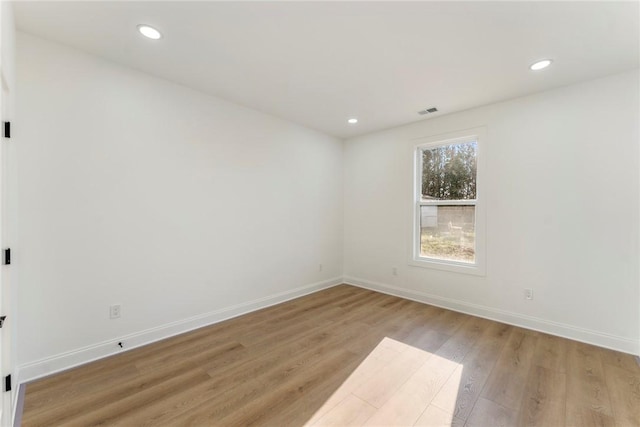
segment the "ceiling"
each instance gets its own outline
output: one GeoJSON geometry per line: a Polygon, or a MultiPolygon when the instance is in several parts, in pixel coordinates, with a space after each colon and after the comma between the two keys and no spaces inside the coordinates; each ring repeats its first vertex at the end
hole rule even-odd
{"type": "Polygon", "coordinates": [[[313,128],[333,136],[345,138],[425,119],[416,112],[434,106],[440,110],[427,118],[637,68],[640,54],[639,2],[304,2],[187,2],[183,1],[39,2],[15,2],[16,25],[20,30],[81,49],[144,72],[313,128]],[[154,25],[165,36],[159,41],[147,40],[135,31],[139,23],[154,25]],[[533,73],[528,65],[543,57],[555,60],[551,68],[533,73]],[[346,123],[351,116],[360,119],[356,126],[346,123]]]}

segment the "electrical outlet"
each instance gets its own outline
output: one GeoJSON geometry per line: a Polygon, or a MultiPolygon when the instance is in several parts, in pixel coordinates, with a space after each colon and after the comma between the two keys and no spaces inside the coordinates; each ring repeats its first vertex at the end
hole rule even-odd
{"type": "Polygon", "coordinates": [[[323,264],[319,264],[319,266],[318,271],[321,272],[323,271],[323,264]]]}
{"type": "Polygon", "coordinates": [[[121,306],[120,304],[110,305],[110,317],[111,319],[120,318],[121,314],[121,306]]]}
{"type": "Polygon", "coordinates": [[[398,272],[397,267],[393,267],[392,270],[392,274],[393,276],[397,276],[398,274],[398,272]]]}
{"type": "Polygon", "coordinates": [[[533,298],[533,290],[529,288],[525,288],[524,291],[524,296],[526,300],[532,300],[533,298]]]}

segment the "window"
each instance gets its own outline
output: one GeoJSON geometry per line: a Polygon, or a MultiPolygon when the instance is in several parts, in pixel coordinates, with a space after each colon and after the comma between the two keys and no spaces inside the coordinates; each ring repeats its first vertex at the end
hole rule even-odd
{"type": "Polygon", "coordinates": [[[416,147],[414,228],[412,264],[422,266],[475,274],[484,274],[483,250],[484,224],[478,193],[479,149],[480,131],[473,134],[424,142],[416,147]]]}

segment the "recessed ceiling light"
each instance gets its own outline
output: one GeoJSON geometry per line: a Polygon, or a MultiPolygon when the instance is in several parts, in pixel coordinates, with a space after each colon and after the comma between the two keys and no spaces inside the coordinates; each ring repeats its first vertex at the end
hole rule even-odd
{"type": "Polygon", "coordinates": [[[347,120],[349,124],[354,124],[358,123],[358,119],[356,118],[351,118],[347,120]]]}
{"type": "Polygon", "coordinates": [[[148,38],[155,40],[157,40],[161,38],[162,34],[156,29],[148,25],[147,25],[142,24],[137,26],[138,31],[143,35],[148,38]]]}
{"type": "Polygon", "coordinates": [[[552,62],[552,60],[548,59],[544,59],[546,60],[541,60],[536,62],[530,66],[530,70],[536,71],[541,70],[548,67],[552,62]]]}

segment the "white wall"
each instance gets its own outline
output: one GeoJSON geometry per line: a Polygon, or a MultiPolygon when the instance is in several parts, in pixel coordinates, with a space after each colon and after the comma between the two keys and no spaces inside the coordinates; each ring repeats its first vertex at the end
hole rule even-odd
{"type": "Polygon", "coordinates": [[[125,346],[129,347],[340,282],[342,271],[342,142],[307,128],[190,90],[48,41],[18,33],[18,90],[15,138],[19,163],[19,246],[15,252],[20,261],[18,360],[24,380],[116,351],[116,342],[125,336],[125,346]],[[122,303],[122,318],[109,320],[109,304],[122,303]]]}
{"type": "Polygon", "coordinates": [[[345,278],[349,282],[440,305],[639,354],[639,256],[638,243],[639,203],[638,150],[639,98],[638,72],[634,71],[392,129],[345,141],[345,278]],[[487,211],[487,275],[481,277],[408,266],[412,199],[413,139],[457,131],[485,125],[489,136],[481,149],[486,161],[483,192],[487,211]],[[524,301],[522,288],[534,288],[534,301],[524,301]],[[392,276],[392,267],[398,267],[398,276],[392,276]]]}

